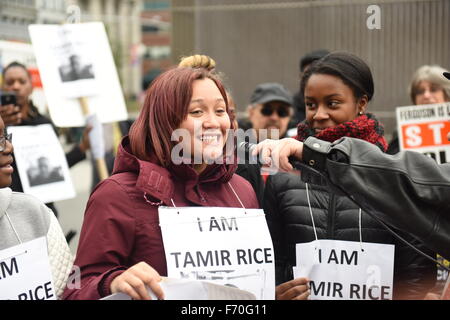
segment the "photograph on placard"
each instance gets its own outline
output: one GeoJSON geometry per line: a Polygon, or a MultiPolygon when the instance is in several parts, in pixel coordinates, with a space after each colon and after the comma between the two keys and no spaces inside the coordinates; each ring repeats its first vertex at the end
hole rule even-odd
{"type": "Polygon", "coordinates": [[[32,194],[45,203],[57,201],[71,198],[75,196],[75,190],[71,178],[66,157],[52,126],[48,124],[34,126],[13,126],[8,128],[8,132],[13,134],[14,138],[14,153],[18,171],[23,188],[24,193],[32,194]]]}
{"type": "Polygon", "coordinates": [[[63,82],[67,82],[85,79],[94,79],[95,77],[92,68],[93,68],[92,63],[85,62],[82,57],[78,54],[71,54],[68,58],[65,64],[63,64],[58,68],[62,83],[63,82]]]}
{"type": "Polygon", "coordinates": [[[79,98],[84,98],[91,113],[97,114],[101,123],[106,123],[125,120],[128,118],[127,110],[113,56],[104,25],[98,21],[85,23],[60,25],[38,24],[29,26],[29,31],[46,96],[50,116],[54,124],[58,127],[80,127],[86,124],[85,115],[80,107],[79,98]]]}
{"type": "Polygon", "coordinates": [[[53,165],[50,158],[43,155],[36,158],[28,168],[26,172],[29,180],[30,187],[57,182],[64,181],[64,176],[62,172],[62,165],[53,165]]]}

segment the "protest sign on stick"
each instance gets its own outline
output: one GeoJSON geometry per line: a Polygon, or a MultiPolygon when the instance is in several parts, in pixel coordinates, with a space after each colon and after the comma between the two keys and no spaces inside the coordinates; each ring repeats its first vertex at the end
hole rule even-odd
{"type": "Polygon", "coordinates": [[[99,175],[102,180],[108,177],[108,172],[104,158],[104,146],[101,128],[101,123],[115,122],[127,119],[127,112],[115,66],[105,29],[101,22],[58,25],[31,25],[29,29],[49,106],[50,115],[56,126],[63,127],[76,127],[83,126],[92,121],[91,114],[97,117],[96,126],[90,134],[91,149],[99,175]]]}
{"type": "Polygon", "coordinates": [[[433,158],[440,164],[450,162],[450,141],[447,140],[447,133],[450,132],[450,103],[442,103],[438,104],[397,107],[396,112],[399,138],[400,146],[400,150],[407,150],[420,152],[433,158]]]}
{"type": "Polygon", "coordinates": [[[127,110],[113,57],[103,23],[99,22],[83,23],[59,25],[30,25],[29,30],[38,66],[48,103],[51,119],[57,127],[80,127],[86,124],[85,113],[81,110],[78,98],[89,97],[89,111],[97,115],[101,123],[106,123],[127,120],[127,110]]]}

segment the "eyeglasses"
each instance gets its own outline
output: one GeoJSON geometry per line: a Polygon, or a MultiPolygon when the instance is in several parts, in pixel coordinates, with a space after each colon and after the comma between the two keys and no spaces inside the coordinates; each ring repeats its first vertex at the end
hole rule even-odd
{"type": "Polygon", "coordinates": [[[10,134],[5,134],[4,136],[0,137],[0,152],[3,152],[6,148],[6,141],[8,140],[10,143],[12,140],[12,133],[8,133],[10,134]]]}
{"type": "Polygon", "coordinates": [[[290,112],[289,107],[290,106],[284,105],[277,107],[274,106],[270,104],[264,104],[260,111],[262,115],[266,116],[270,116],[274,113],[272,112],[277,112],[277,113],[280,118],[284,118],[289,116],[290,112]]]}

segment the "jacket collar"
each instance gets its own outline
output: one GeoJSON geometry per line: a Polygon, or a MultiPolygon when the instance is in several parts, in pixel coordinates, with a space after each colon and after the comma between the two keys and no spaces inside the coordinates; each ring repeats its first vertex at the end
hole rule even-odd
{"type": "Polygon", "coordinates": [[[140,160],[132,154],[130,146],[129,137],[125,136],[122,140],[115,160],[113,174],[124,172],[131,172],[137,175],[136,187],[153,198],[163,201],[166,205],[172,205],[171,200],[175,198],[175,183],[178,181],[185,185],[185,195],[190,201],[201,204],[201,199],[200,190],[202,184],[219,182],[224,183],[228,182],[236,170],[237,164],[213,164],[208,166],[200,175],[193,169],[192,165],[184,164],[176,165],[172,164],[167,168],[160,166],[154,156],[150,161],[140,160]],[[196,184],[199,187],[194,191],[196,184]]]}

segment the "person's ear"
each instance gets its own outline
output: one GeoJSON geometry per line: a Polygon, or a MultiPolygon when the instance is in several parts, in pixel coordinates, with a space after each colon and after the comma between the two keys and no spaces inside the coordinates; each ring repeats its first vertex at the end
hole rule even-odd
{"type": "Polygon", "coordinates": [[[368,97],[365,95],[358,100],[357,108],[358,106],[358,114],[362,114],[366,113],[366,111],[368,104],[368,97]]]}

